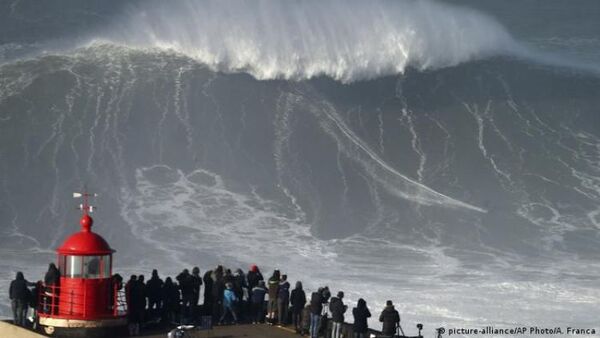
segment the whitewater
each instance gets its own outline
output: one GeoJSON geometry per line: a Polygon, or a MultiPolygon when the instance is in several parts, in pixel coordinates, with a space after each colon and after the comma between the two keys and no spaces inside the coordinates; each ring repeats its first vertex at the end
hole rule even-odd
{"type": "MultiPolygon", "coordinates": [[[[95,2],[65,6],[45,4],[43,16],[25,0],[0,4],[0,28],[7,33],[0,39],[0,251],[1,315],[10,315],[6,287],[19,269],[31,280],[40,278],[64,237],[77,230],[78,215],[69,196],[84,185],[100,194],[94,228],[116,249],[116,272],[147,274],[157,267],[163,277],[197,265],[204,270],[222,264],[235,268],[258,264],[266,274],[278,267],[311,291],[326,284],[334,291],[344,290],[351,306],[362,296],[374,313],[379,313],[387,299],[393,299],[401,313],[406,333],[415,332],[414,324],[425,323],[425,336],[432,336],[437,326],[479,328],[487,326],[596,327],[599,304],[600,155],[598,49],[595,33],[577,32],[579,39],[514,30],[522,25],[505,26],[486,5],[467,1],[319,1],[285,2],[265,1],[95,2]],[[578,48],[565,54],[551,48],[578,48]]],[[[590,1],[587,8],[591,19],[598,8],[590,1]]]]}

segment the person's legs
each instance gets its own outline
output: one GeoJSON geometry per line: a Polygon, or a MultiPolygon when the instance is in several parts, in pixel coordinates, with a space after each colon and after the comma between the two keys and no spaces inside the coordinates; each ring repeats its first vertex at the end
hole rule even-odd
{"type": "Polygon", "coordinates": [[[235,306],[230,306],[229,309],[230,313],[231,312],[234,322],[235,325],[238,321],[238,317],[236,312],[237,308],[236,310],[235,306]]]}
{"type": "Polygon", "coordinates": [[[310,330],[311,338],[316,338],[318,337],[318,333],[320,321],[320,315],[311,313],[311,323],[310,330]]]}

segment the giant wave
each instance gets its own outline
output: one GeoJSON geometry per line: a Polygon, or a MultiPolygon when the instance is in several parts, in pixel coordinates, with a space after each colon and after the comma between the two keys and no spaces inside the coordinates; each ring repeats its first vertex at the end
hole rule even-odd
{"type": "Polygon", "coordinates": [[[106,32],[109,39],[129,45],[169,49],[182,53],[207,65],[216,71],[249,73],[259,79],[305,79],[323,75],[345,82],[368,79],[402,73],[409,66],[421,69],[432,69],[449,66],[498,54],[523,54],[524,48],[514,41],[502,26],[490,17],[473,10],[455,7],[432,1],[353,1],[285,1],[279,2],[269,1],[249,2],[197,1],[145,3],[129,9],[128,14],[118,19],[115,32],[106,32]]]}

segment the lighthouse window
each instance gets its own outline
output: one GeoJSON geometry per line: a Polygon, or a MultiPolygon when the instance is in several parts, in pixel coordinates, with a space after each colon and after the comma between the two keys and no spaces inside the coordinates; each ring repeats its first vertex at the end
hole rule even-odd
{"type": "Polygon", "coordinates": [[[82,276],[82,267],[83,257],[79,256],[66,256],[66,271],[65,276],[73,278],[81,278],[82,276]]]}
{"type": "Polygon", "coordinates": [[[83,260],[83,278],[106,278],[110,276],[110,255],[106,255],[102,256],[85,256],[83,260]]]}

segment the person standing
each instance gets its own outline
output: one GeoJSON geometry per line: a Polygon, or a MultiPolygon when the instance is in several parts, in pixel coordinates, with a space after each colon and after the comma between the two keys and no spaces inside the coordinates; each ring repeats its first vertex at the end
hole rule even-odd
{"type": "Polygon", "coordinates": [[[386,306],[380,315],[379,320],[382,324],[382,334],[386,336],[394,336],[398,327],[400,323],[400,316],[397,310],[395,310],[394,306],[391,300],[386,301],[386,306]]]}
{"type": "Polygon", "coordinates": [[[212,274],[212,270],[208,270],[203,276],[204,288],[203,311],[203,315],[211,315],[212,317],[212,311],[213,301],[212,294],[213,280],[211,276],[212,274]]]}
{"type": "Polygon", "coordinates": [[[264,279],[259,269],[256,265],[251,265],[250,269],[247,274],[248,287],[250,291],[251,290],[252,290],[258,285],[259,281],[264,280],[264,279]]]}
{"type": "Polygon", "coordinates": [[[163,280],[160,278],[156,269],[153,269],[151,277],[146,284],[146,294],[148,301],[148,312],[149,316],[153,318],[162,313],[163,301],[162,297],[163,280]]]}
{"type": "Polygon", "coordinates": [[[297,281],[295,288],[291,292],[290,299],[292,310],[292,321],[295,329],[297,333],[301,333],[302,316],[302,312],[306,303],[306,296],[304,290],[303,290],[301,281],[297,281]]]}
{"type": "Polygon", "coordinates": [[[44,278],[45,289],[42,291],[44,292],[45,306],[44,312],[52,314],[58,314],[58,297],[59,289],[60,273],[58,269],[54,263],[50,263],[47,271],[44,278]]]}
{"type": "Polygon", "coordinates": [[[163,301],[163,316],[168,322],[172,324],[176,322],[178,308],[180,303],[180,293],[177,285],[173,283],[171,277],[167,277],[163,286],[161,294],[163,301]]]}
{"type": "Polygon", "coordinates": [[[191,319],[192,314],[191,312],[192,308],[193,294],[193,280],[190,274],[188,269],[184,269],[176,278],[179,284],[181,290],[182,298],[181,318],[182,323],[187,321],[191,319]]]}
{"type": "Polygon", "coordinates": [[[347,310],[347,306],[343,302],[344,293],[342,291],[338,291],[337,297],[332,297],[329,305],[332,318],[332,333],[331,338],[341,338],[341,328],[344,321],[344,314],[347,310]]]}
{"type": "Polygon", "coordinates": [[[198,267],[194,267],[192,270],[191,280],[192,290],[191,311],[194,316],[197,315],[197,309],[200,296],[200,292],[202,284],[202,278],[200,275],[200,270],[198,267]]]}
{"type": "Polygon", "coordinates": [[[225,288],[225,284],[223,278],[223,267],[219,265],[215,270],[212,275],[213,282],[212,289],[212,299],[213,309],[212,314],[214,322],[216,322],[220,319],[223,306],[222,303],[223,299],[223,295],[225,288]]]}
{"type": "Polygon", "coordinates": [[[353,324],[353,330],[354,338],[367,338],[368,324],[367,320],[371,317],[371,314],[364,299],[360,298],[358,301],[357,306],[353,310],[354,323],[353,324]]]}
{"type": "Polygon", "coordinates": [[[263,321],[264,314],[265,310],[264,308],[265,298],[267,291],[264,280],[260,280],[257,285],[251,291],[252,315],[253,324],[259,323],[263,321]]]}
{"type": "Polygon", "coordinates": [[[282,275],[277,294],[278,321],[279,325],[286,325],[287,323],[288,315],[289,301],[290,291],[289,293],[290,285],[287,279],[287,275],[282,275]]]}
{"type": "Polygon", "coordinates": [[[323,309],[323,302],[322,293],[323,289],[319,288],[317,292],[313,292],[311,295],[310,308],[310,314],[311,318],[310,325],[310,332],[311,338],[318,338],[321,316],[323,309]]]}
{"type": "Polygon", "coordinates": [[[25,326],[25,319],[27,311],[30,298],[30,292],[27,286],[34,286],[36,283],[29,283],[24,277],[23,273],[19,271],[16,274],[15,280],[12,281],[9,288],[9,297],[11,301],[11,305],[13,313],[14,325],[25,326]]]}
{"type": "Polygon", "coordinates": [[[223,313],[219,321],[219,325],[223,324],[226,317],[229,312],[233,318],[233,323],[236,324],[237,320],[236,308],[238,300],[239,300],[233,288],[233,284],[229,282],[224,286],[226,287],[224,291],[223,298],[223,313]]]}
{"type": "Polygon", "coordinates": [[[268,315],[269,325],[273,325],[276,319],[277,306],[278,306],[277,298],[280,280],[280,271],[275,269],[272,275],[268,281],[268,293],[269,297],[268,306],[268,315]]]}

